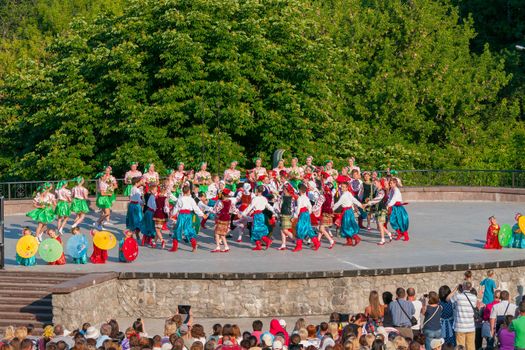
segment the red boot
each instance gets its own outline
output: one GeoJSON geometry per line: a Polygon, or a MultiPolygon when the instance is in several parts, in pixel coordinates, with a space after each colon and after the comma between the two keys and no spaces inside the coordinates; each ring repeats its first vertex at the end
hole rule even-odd
{"type": "Polygon", "coordinates": [[[346,245],[349,246],[353,246],[352,238],[351,237],[347,237],[346,240],[346,245]]]}
{"type": "Polygon", "coordinates": [[[141,246],[144,246],[146,244],[147,236],[143,235],[141,241],[141,246]]]}
{"type": "Polygon", "coordinates": [[[168,251],[172,252],[176,252],[178,249],[178,240],[174,239],[173,241],[172,248],[168,251]]]}
{"type": "Polygon", "coordinates": [[[265,236],[263,237],[262,238],[262,239],[265,244],[266,248],[265,248],[266,250],[271,246],[272,242],[272,240],[266,236],[265,236]]]}
{"type": "Polygon", "coordinates": [[[197,242],[195,238],[192,238],[190,241],[192,248],[192,252],[195,252],[197,249],[197,242]]]}
{"type": "Polygon", "coordinates": [[[201,225],[201,228],[205,229],[206,227],[207,217],[206,219],[202,219],[201,222],[200,227],[201,225]]]}
{"type": "Polygon", "coordinates": [[[149,240],[148,244],[149,244],[151,248],[156,248],[156,243],[154,242],[152,237],[148,237],[148,242],[149,240]]]}
{"type": "Polygon", "coordinates": [[[409,238],[408,231],[404,231],[406,232],[403,232],[403,241],[409,241],[409,238]]]}
{"type": "Polygon", "coordinates": [[[316,237],[312,238],[313,247],[311,248],[315,251],[316,251],[320,248],[321,244],[318,239],[319,238],[316,237]]]}
{"type": "Polygon", "coordinates": [[[259,240],[255,241],[255,245],[257,245],[253,248],[251,249],[254,251],[258,251],[262,250],[262,247],[261,242],[262,241],[259,240]]]}
{"type": "Polygon", "coordinates": [[[296,242],[296,247],[291,251],[296,252],[302,250],[303,240],[301,239],[297,239],[296,242]]]}
{"type": "Polygon", "coordinates": [[[354,244],[352,245],[356,246],[360,243],[361,239],[359,235],[358,236],[357,234],[353,236],[354,242],[354,244]]]}
{"type": "Polygon", "coordinates": [[[400,240],[403,236],[403,235],[400,230],[401,229],[397,229],[396,231],[397,235],[395,239],[396,240],[400,240]]]}

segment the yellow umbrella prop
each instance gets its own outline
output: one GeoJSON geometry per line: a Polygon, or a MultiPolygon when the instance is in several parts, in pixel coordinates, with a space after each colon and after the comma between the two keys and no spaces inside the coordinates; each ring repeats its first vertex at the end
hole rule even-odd
{"type": "Polygon", "coordinates": [[[94,235],[93,240],[94,243],[97,248],[104,250],[110,250],[115,247],[117,243],[116,238],[113,234],[107,231],[99,231],[94,235]]]}
{"type": "Polygon", "coordinates": [[[519,227],[522,233],[525,234],[525,215],[524,217],[523,215],[519,217],[518,222],[519,227]]]}
{"type": "Polygon", "coordinates": [[[16,247],[16,251],[19,256],[23,258],[30,258],[34,256],[37,252],[38,248],[38,242],[36,238],[31,235],[27,235],[22,237],[18,240],[16,247]]]}

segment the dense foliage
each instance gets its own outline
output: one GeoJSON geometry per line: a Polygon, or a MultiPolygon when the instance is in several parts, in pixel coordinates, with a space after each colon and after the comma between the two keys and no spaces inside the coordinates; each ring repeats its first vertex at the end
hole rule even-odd
{"type": "MultiPolygon", "coordinates": [[[[28,56],[21,50],[0,49],[0,54],[21,58],[16,67],[10,61],[0,77],[0,173],[4,179],[59,178],[80,174],[90,176],[108,160],[119,172],[125,169],[129,160],[158,163],[160,167],[172,167],[179,159],[194,167],[204,159],[214,168],[224,168],[229,160],[236,159],[249,168],[253,156],[260,155],[269,166],[271,153],[277,148],[287,149],[286,156],[313,154],[318,162],[331,157],[341,164],[347,156],[354,155],[364,167],[429,168],[521,168],[524,132],[520,94],[514,86],[516,75],[508,69],[511,57],[488,45],[473,48],[476,37],[473,20],[462,12],[465,8],[445,1],[276,0],[136,0],[107,7],[102,0],[91,8],[80,1],[34,0],[51,8],[60,2],[83,11],[67,10],[73,20],[69,26],[59,23],[43,26],[39,16],[27,15],[27,22],[35,23],[41,36],[54,39],[40,40],[28,56]]],[[[19,47],[31,47],[31,35],[23,34],[19,47]]],[[[0,47],[20,35],[8,30],[0,47]]],[[[30,25],[23,25],[14,31],[24,33],[30,25]]],[[[0,7],[0,16],[10,8],[0,7]]],[[[25,2],[17,1],[13,9],[25,2]]]]}

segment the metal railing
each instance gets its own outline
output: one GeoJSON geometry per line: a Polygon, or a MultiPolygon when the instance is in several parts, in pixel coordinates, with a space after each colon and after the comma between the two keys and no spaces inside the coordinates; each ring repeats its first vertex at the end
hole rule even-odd
{"type": "Polygon", "coordinates": [[[525,188],[525,171],[521,170],[459,170],[451,169],[449,170],[402,170],[398,171],[398,175],[401,179],[404,186],[449,186],[496,187],[525,188]]]}
{"type": "Polygon", "coordinates": [[[0,196],[0,269],[4,269],[5,265],[5,245],[4,224],[4,198],[0,196]]]}
{"type": "MultiPolygon", "coordinates": [[[[452,169],[448,170],[399,170],[397,176],[401,178],[403,186],[469,186],[521,188],[525,188],[525,170],[475,170],[452,169]]],[[[4,197],[8,200],[25,199],[32,199],[38,186],[44,181],[27,181],[25,182],[8,182],[0,183],[0,197],[4,197]]],[[[97,180],[93,179],[85,181],[85,186],[89,191],[91,195],[95,194],[97,180]]],[[[117,179],[118,187],[116,194],[122,194],[125,187],[124,179],[117,179]]],[[[59,181],[50,181],[51,183],[55,184],[59,181]]],[[[385,172],[378,171],[381,175],[385,172]]]]}

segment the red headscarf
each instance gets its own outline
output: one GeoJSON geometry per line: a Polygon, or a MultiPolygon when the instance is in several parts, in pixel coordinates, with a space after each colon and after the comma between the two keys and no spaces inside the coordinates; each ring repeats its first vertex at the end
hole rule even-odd
{"type": "Polygon", "coordinates": [[[285,345],[289,345],[289,336],[286,330],[282,327],[277,319],[272,319],[270,323],[270,328],[269,332],[273,335],[278,335],[276,334],[281,333],[284,335],[285,341],[285,345]]]}

